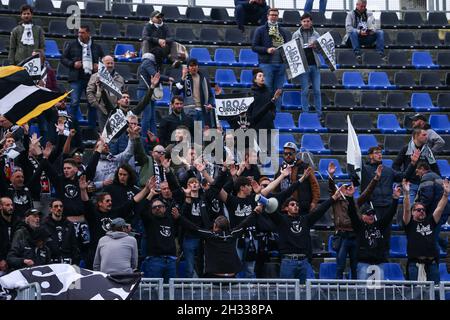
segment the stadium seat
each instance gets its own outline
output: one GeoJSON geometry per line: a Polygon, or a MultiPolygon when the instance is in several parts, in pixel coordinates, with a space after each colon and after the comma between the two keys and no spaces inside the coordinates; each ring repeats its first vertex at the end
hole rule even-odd
{"type": "Polygon", "coordinates": [[[163,5],[161,11],[162,15],[163,13],[164,15],[165,20],[173,22],[177,22],[180,21],[180,23],[183,19],[182,15],[181,15],[177,6],[167,6],[163,5]]]}
{"type": "Polygon", "coordinates": [[[380,68],[386,64],[384,60],[383,60],[378,52],[372,52],[368,51],[370,52],[364,52],[362,56],[363,65],[367,67],[368,68],[380,68]]]}
{"type": "Polygon", "coordinates": [[[252,70],[246,69],[242,69],[241,71],[240,78],[239,87],[244,87],[248,88],[252,86],[253,82],[253,75],[252,70]]]}
{"type": "Polygon", "coordinates": [[[337,255],[335,250],[333,250],[332,245],[332,237],[334,236],[330,235],[328,238],[328,244],[327,246],[329,254],[330,252],[331,257],[336,257],[336,255],[337,255]]]}
{"type": "Polygon", "coordinates": [[[170,88],[167,86],[163,86],[163,98],[159,100],[156,100],[155,103],[156,106],[169,106],[170,102],[171,95],[170,88]]]}
{"type": "Polygon", "coordinates": [[[324,262],[320,264],[319,269],[319,279],[336,279],[336,272],[337,266],[335,262],[324,262]]]}
{"type": "Polygon", "coordinates": [[[420,27],[425,24],[423,20],[420,12],[408,11],[406,11],[403,18],[403,23],[405,26],[412,27],[420,27]]]}
{"type": "Polygon", "coordinates": [[[450,136],[446,135],[443,135],[442,138],[444,139],[445,143],[445,144],[442,150],[441,149],[441,153],[446,154],[450,154],[450,136]]]}
{"type": "Polygon", "coordinates": [[[330,162],[334,163],[336,167],[336,171],[334,175],[334,178],[339,179],[348,179],[348,175],[344,173],[343,172],[338,160],[336,159],[327,159],[323,158],[319,160],[319,171],[326,180],[328,176],[328,166],[330,162]]]}
{"type": "Polygon", "coordinates": [[[334,88],[340,87],[338,80],[334,72],[328,72],[324,71],[326,72],[321,72],[321,87],[324,88],[331,88],[336,89],[334,88]]]}
{"type": "MultiPolygon", "coordinates": [[[[324,215],[315,223],[314,228],[314,229],[319,230],[330,230],[334,227],[334,223],[333,219],[331,215],[332,210],[330,207],[330,209],[326,211],[324,215]]],[[[321,239],[320,241],[321,245],[321,251],[323,251],[319,254],[322,256],[326,255],[329,256],[329,252],[327,250],[323,250],[324,246],[324,244],[321,239]]],[[[321,178],[319,174],[319,176],[320,180],[325,179],[327,179],[327,176],[322,176],[321,178]]],[[[324,194],[329,195],[328,191],[324,194]]]]}
{"type": "Polygon", "coordinates": [[[390,83],[388,76],[386,72],[370,72],[369,74],[367,87],[371,89],[392,89],[396,87],[390,83]]]}
{"type": "Polygon", "coordinates": [[[300,20],[300,14],[298,10],[285,10],[283,14],[282,20],[282,24],[285,25],[292,25],[299,26],[300,20]]]}
{"type": "MultiPolygon", "coordinates": [[[[340,33],[334,30],[331,30],[329,31],[335,43],[336,48],[341,47],[342,39],[342,37],[340,33]]],[[[345,22],[345,19],[344,20],[345,22]]]]}
{"type": "Polygon", "coordinates": [[[407,239],[405,235],[392,235],[390,241],[390,257],[393,258],[403,258],[407,257],[407,239]]]}
{"type": "Polygon", "coordinates": [[[404,32],[398,32],[397,35],[396,44],[397,46],[413,48],[417,45],[416,40],[413,33],[408,31],[407,32],[403,31],[404,32]]]}
{"type": "Polygon", "coordinates": [[[370,133],[376,131],[377,131],[377,129],[374,125],[372,120],[369,114],[365,113],[356,113],[351,115],[351,122],[354,128],[357,132],[365,132],[370,133]]]}
{"type": "Polygon", "coordinates": [[[137,53],[136,49],[135,49],[134,45],[130,44],[116,44],[114,52],[114,56],[117,61],[122,62],[140,62],[142,58],[138,57],[128,57],[126,56],[127,52],[130,53],[137,53]]]}
{"type": "Polygon", "coordinates": [[[338,27],[342,27],[345,25],[345,21],[347,14],[347,12],[337,11],[333,11],[331,17],[331,27],[335,27],[334,28],[338,27]]]}
{"type": "Polygon", "coordinates": [[[53,36],[66,37],[74,33],[67,28],[66,22],[62,20],[52,20],[49,22],[48,29],[48,34],[53,36]]]}
{"type": "Polygon", "coordinates": [[[326,149],[324,145],[320,135],[318,134],[304,134],[302,137],[301,142],[301,146],[302,148],[315,154],[329,154],[331,153],[329,149],[326,149]]]}
{"type": "Polygon", "coordinates": [[[437,49],[441,44],[439,37],[437,32],[423,32],[421,35],[421,46],[424,47],[433,47],[437,49]]]}
{"type": "Polygon", "coordinates": [[[103,18],[106,14],[105,7],[105,3],[101,2],[88,1],[85,5],[85,7],[84,14],[90,17],[101,18],[103,18]]]}
{"type": "Polygon", "coordinates": [[[202,28],[200,31],[199,41],[203,42],[203,43],[216,45],[223,40],[220,36],[217,28],[202,28]]]}
{"type": "Polygon", "coordinates": [[[385,135],[384,138],[384,153],[389,154],[396,155],[401,149],[406,144],[410,137],[405,135],[385,135]]]}
{"type": "Polygon", "coordinates": [[[399,281],[404,281],[405,279],[403,272],[399,263],[384,263],[383,266],[384,276],[384,280],[399,281]]]}
{"type": "MultiPolygon", "coordinates": [[[[450,52],[438,52],[437,57],[437,64],[442,68],[450,68],[450,52]]],[[[450,34],[449,32],[448,34],[450,34]]]]}
{"type": "Polygon", "coordinates": [[[428,17],[428,24],[436,28],[448,27],[448,20],[445,12],[429,12],[428,17]]]}
{"type": "Polygon", "coordinates": [[[195,34],[194,33],[192,28],[177,28],[176,31],[176,38],[180,41],[182,42],[191,44],[197,41],[197,38],[195,34]]]}
{"type": "Polygon", "coordinates": [[[235,75],[233,70],[229,69],[216,69],[215,78],[215,83],[222,87],[233,87],[237,85],[238,85],[238,83],[235,75]]]}
{"type": "Polygon", "coordinates": [[[347,139],[348,139],[347,135],[330,135],[329,140],[329,147],[332,152],[332,154],[342,154],[346,152],[347,148],[347,139]]]}
{"type": "Polygon", "coordinates": [[[243,34],[239,29],[233,29],[235,28],[231,29],[227,29],[225,30],[225,34],[224,41],[229,44],[232,45],[236,45],[241,46],[245,44],[246,42],[246,40],[243,34]]]}
{"type": "Polygon", "coordinates": [[[360,134],[362,135],[358,135],[358,139],[362,155],[363,154],[368,154],[368,151],[370,147],[377,146],[379,145],[374,135],[370,134],[360,134]]]}
{"type": "Polygon", "coordinates": [[[190,57],[198,60],[199,65],[213,65],[213,60],[212,62],[210,54],[207,48],[199,47],[195,47],[197,48],[191,48],[190,53],[190,57]]]}
{"type": "Polygon", "coordinates": [[[383,28],[387,27],[392,28],[397,28],[401,23],[398,18],[397,13],[392,11],[382,11],[380,15],[380,19],[381,27],[383,28]]]}
{"type": "Polygon", "coordinates": [[[411,64],[417,69],[434,69],[439,68],[439,66],[433,63],[432,57],[428,51],[424,51],[426,52],[413,52],[412,56],[412,60],[411,64]]]}
{"type": "Polygon", "coordinates": [[[214,63],[219,66],[233,66],[237,65],[237,64],[233,49],[229,48],[219,48],[215,50],[214,61],[214,63]]]}
{"type": "MultiPolygon", "coordinates": [[[[8,3],[8,7],[9,11],[19,11],[20,7],[25,4],[27,4],[27,0],[9,0],[8,3]]],[[[3,17],[2,18],[3,20],[3,17]]]]}
{"type": "Polygon", "coordinates": [[[125,37],[128,39],[140,40],[141,42],[142,33],[142,29],[143,29],[142,25],[132,24],[127,24],[126,26],[125,33],[125,37]]]}
{"type": "Polygon", "coordinates": [[[450,109],[450,93],[439,93],[437,99],[437,106],[442,109],[450,109]]]}
{"type": "Polygon", "coordinates": [[[312,21],[314,21],[314,25],[319,28],[323,28],[324,26],[328,24],[327,21],[326,17],[323,13],[315,11],[311,11],[310,13],[312,18],[312,21]]]}
{"type": "Polygon", "coordinates": [[[433,105],[430,95],[427,93],[421,93],[414,92],[411,96],[411,106],[414,110],[418,112],[429,111],[436,111],[440,109],[433,105]]]}
{"type": "Polygon", "coordinates": [[[392,114],[379,114],[378,116],[377,123],[377,127],[383,134],[390,133],[406,133],[406,129],[401,128],[396,115],[392,114]]]}
{"type": "Polygon", "coordinates": [[[210,15],[211,20],[213,20],[213,22],[217,24],[217,23],[228,24],[233,23],[233,20],[229,15],[226,9],[227,8],[211,8],[210,15]]]}
{"type": "Polygon", "coordinates": [[[448,272],[446,263],[439,263],[440,280],[443,281],[450,281],[450,274],[448,272]]]}
{"type": "Polygon", "coordinates": [[[397,109],[404,111],[404,110],[409,109],[409,104],[407,99],[404,94],[405,93],[397,92],[393,92],[391,93],[387,93],[386,100],[386,105],[388,108],[397,109]]]}
{"type": "Polygon", "coordinates": [[[440,115],[433,114],[431,116],[430,114],[429,122],[432,129],[439,133],[450,133],[450,122],[448,118],[448,115],[444,114],[438,114],[440,115]]]}
{"type": "Polygon", "coordinates": [[[109,54],[113,53],[112,51],[111,44],[108,42],[99,42],[101,43],[97,43],[102,47],[102,49],[105,55],[111,55],[109,54]]]}
{"type": "Polygon", "coordinates": [[[99,32],[99,36],[101,36],[103,38],[112,38],[115,40],[121,37],[120,28],[119,30],[119,25],[115,23],[110,23],[102,22],[100,25],[99,32]]]}
{"type": "Polygon", "coordinates": [[[34,5],[34,12],[38,14],[44,14],[51,15],[57,12],[59,10],[56,10],[51,0],[35,0],[34,5]]]}
{"type": "Polygon", "coordinates": [[[393,160],[391,159],[382,159],[382,165],[387,167],[392,168],[393,160]]]}
{"type": "Polygon", "coordinates": [[[200,7],[187,7],[185,15],[186,15],[186,19],[191,22],[202,23],[206,22],[211,19],[208,18],[210,17],[205,16],[203,9],[200,7]]]}
{"type": "Polygon", "coordinates": [[[363,79],[361,74],[358,70],[354,72],[344,72],[342,78],[342,83],[345,88],[350,89],[358,89],[365,88],[366,86],[363,79]]]}
{"type": "Polygon", "coordinates": [[[68,78],[69,69],[61,63],[59,62],[57,67],[56,74],[58,80],[67,80],[68,78]]]}
{"type": "Polygon", "coordinates": [[[319,115],[316,113],[306,113],[302,112],[299,116],[298,121],[299,125],[298,127],[301,132],[328,132],[327,128],[322,127],[322,126],[320,122],[319,115]]]}
{"type": "Polygon", "coordinates": [[[55,40],[50,40],[46,39],[45,42],[45,57],[47,58],[58,59],[62,56],[61,53],[58,48],[57,44],[55,40]]]}
{"type": "Polygon", "coordinates": [[[72,6],[76,6],[79,7],[78,2],[74,0],[62,0],[60,6],[59,11],[62,13],[66,14],[67,12],[68,7],[72,6]]]}
{"type": "MultiPolygon", "coordinates": [[[[87,26],[88,26],[91,34],[91,36],[97,36],[97,29],[94,23],[95,22],[89,21],[82,21],[82,25],[83,24],[87,26]]],[[[70,32],[72,33],[76,32],[74,31],[76,30],[72,31],[70,32]]],[[[99,41],[99,42],[96,43],[101,43],[99,44],[104,43],[99,41]]]]}
{"type": "Polygon", "coordinates": [[[150,16],[154,9],[153,5],[143,4],[137,4],[136,11],[136,16],[140,19],[149,19],[150,16]]]}
{"type": "Polygon", "coordinates": [[[288,142],[292,142],[296,144],[298,144],[297,143],[293,135],[291,134],[283,134],[279,135],[279,151],[280,153],[283,152],[283,148],[284,144],[288,142]]]}
{"type": "Polygon", "coordinates": [[[329,131],[334,132],[343,132],[347,131],[348,128],[346,115],[342,113],[327,113],[325,116],[325,126],[329,131]]]}
{"type": "Polygon", "coordinates": [[[113,3],[111,9],[111,15],[114,17],[118,19],[128,19],[133,16],[132,13],[130,6],[126,3],[113,3]]]}
{"type": "Polygon", "coordinates": [[[353,109],[358,106],[353,95],[351,92],[337,92],[335,93],[334,102],[335,105],[338,109],[347,108],[353,109]]]}
{"type": "Polygon", "coordinates": [[[274,123],[275,128],[281,131],[282,132],[298,132],[299,128],[296,126],[293,118],[292,113],[289,113],[277,112],[275,116],[274,123]]]}
{"type": "Polygon", "coordinates": [[[0,40],[0,54],[6,54],[8,51],[6,43],[7,40],[2,38],[0,40]]]}
{"type": "Polygon", "coordinates": [[[298,91],[284,91],[282,95],[282,105],[284,109],[301,109],[301,101],[300,92],[298,91]]]}
{"type": "Polygon", "coordinates": [[[126,84],[127,83],[133,82],[135,83],[137,82],[135,74],[131,72],[130,67],[128,64],[120,64],[116,63],[115,65],[115,69],[124,79],[126,84]]]}
{"type": "Polygon", "coordinates": [[[436,160],[438,166],[442,177],[445,177],[450,179],[450,166],[447,160],[443,159],[438,159],[440,160],[436,160]]]}
{"type": "Polygon", "coordinates": [[[407,53],[404,51],[390,51],[388,57],[388,65],[395,68],[405,68],[409,65],[407,53]]]}
{"type": "Polygon", "coordinates": [[[365,109],[370,109],[379,110],[383,108],[383,107],[380,94],[377,92],[372,92],[374,91],[370,92],[363,92],[361,93],[360,102],[360,106],[365,109]]]}
{"type": "Polygon", "coordinates": [[[420,86],[424,88],[432,89],[438,89],[442,86],[443,86],[441,82],[439,73],[438,72],[428,71],[429,72],[422,73],[420,76],[420,86]]]}
{"type": "Polygon", "coordinates": [[[223,129],[226,130],[231,128],[230,124],[225,120],[220,120],[220,123],[223,129]]]}
{"type": "Polygon", "coordinates": [[[256,53],[250,49],[240,49],[239,56],[239,60],[238,65],[241,66],[248,66],[257,67],[259,63],[257,53],[256,53]]]}
{"type": "Polygon", "coordinates": [[[338,52],[337,58],[337,62],[338,68],[355,68],[358,63],[357,64],[356,58],[353,52],[351,51],[349,51],[345,50],[347,51],[342,51],[338,52]]]}

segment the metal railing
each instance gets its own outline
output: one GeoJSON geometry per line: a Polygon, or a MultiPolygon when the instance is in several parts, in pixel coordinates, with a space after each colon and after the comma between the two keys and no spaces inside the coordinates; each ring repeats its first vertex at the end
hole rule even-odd
{"type": "Polygon", "coordinates": [[[15,299],[16,300],[41,300],[41,288],[39,284],[40,283],[31,283],[31,284],[21,287],[17,290],[17,295],[15,299]]]}
{"type": "Polygon", "coordinates": [[[444,282],[440,282],[439,288],[439,292],[440,300],[450,300],[450,281],[442,281],[444,282]]]}
{"type": "Polygon", "coordinates": [[[420,282],[416,281],[379,281],[373,282],[366,280],[329,280],[309,279],[306,283],[306,288],[307,300],[435,300],[434,283],[431,281],[420,282]]]}
{"type": "Polygon", "coordinates": [[[164,295],[163,278],[142,278],[138,289],[133,298],[140,300],[164,300],[164,295]]]}
{"type": "Polygon", "coordinates": [[[306,298],[305,286],[300,287],[299,279],[170,279],[169,286],[169,299],[172,300],[300,300],[306,298]]]}

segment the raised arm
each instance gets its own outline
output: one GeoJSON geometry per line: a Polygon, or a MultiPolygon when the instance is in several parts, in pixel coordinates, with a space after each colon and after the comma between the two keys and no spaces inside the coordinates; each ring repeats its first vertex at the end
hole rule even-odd
{"type": "Polygon", "coordinates": [[[383,165],[380,164],[376,169],[374,178],[373,178],[357,200],[357,205],[360,206],[366,202],[370,200],[372,194],[377,185],[379,180],[380,180],[383,168],[383,165]]]}
{"type": "Polygon", "coordinates": [[[269,185],[263,189],[261,191],[261,195],[265,196],[266,197],[274,191],[285,178],[290,176],[292,171],[292,167],[289,166],[284,169],[281,170],[281,174],[273,181],[269,183],[269,185]]]}
{"type": "Polygon", "coordinates": [[[403,222],[405,226],[408,225],[411,219],[411,210],[409,191],[410,193],[410,183],[404,179],[402,183],[403,193],[404,198],[403,199],[403,222]]]}
{"type": "Polygon", "coordinates": [[[446,207],[448,202],[448,196],[450,192],[450,187],[448,179],[443,180],[443,194],[434,212],[433,213],[433,217],[436,224],[440,221],[442,214],[446,207]]]}
{"type": "Polygon", "coordinates": [[[341,186],[329,199],[323,202],[313,211],[309,214],[308,215],[308,223],[311,228],[326,212],[331,206],[334,202],[341,198],[343,193],[343,189],[345,189],[345,186],[341,186]]]}
{"type": "Polygon", "coordinates": [[[399,198],[401,194],[401,188],[402,187],[398,186],[393,190],[392,199],[392,203],[389,209],[388,213],[381,218],[380,223],[381,226],[386,227],[391,224],[393,218],[397,211],[398,204],[399,198]]]}

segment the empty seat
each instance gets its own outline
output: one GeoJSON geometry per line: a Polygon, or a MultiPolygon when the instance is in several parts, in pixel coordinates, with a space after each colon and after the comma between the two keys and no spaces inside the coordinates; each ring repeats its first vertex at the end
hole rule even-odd
{"type": "Polygon", "coordinates": [[[362,57],[363,65],[364,65],[369,68],[379,68],[384,65],[385,65],[385,63],[381,57],[379,53],[375,52],[365,52],[362,57]]]}
{"type": "Polygon", "coordinates": [[[107,42],[99,42],[98,44],[101,46],[104,54],[107,55],[111,54],[112,52],[111,44],[107,42]]]}
{"type": "Polygon", "coordinates": [[[363,154],[367,154],[370,147],[378,146],[379,145],[374,135],[370,134],[360,134],[362,135],[358,135],[358,139],[362,155],[363,154]]]}
{"type": "Polygon", "coordinates": [[[450,123],[448,117],[448,115],[443,114],[435,115],[437,114],[432,114],[431,116],[430,114],[429,122],[432,129],[439,133],[449,133],[450,131],[450,123]]]}
{"type": "Polygon", "coordinates": [[[427,93],[418,93],[414,92],[411,96],[411,107],[416,111],[434,111],[439,110],[433,104],[430,95],[427,93]]]}
{"type": "Polygon", "coordinates": [[[208,20],[209,20],[205,15],[203,9],[200,7],[188,7],[185,14],[188,21],[194,21],[192,22],[202,23],[208,20]]]}
{"type": "Polygon", "coordinates": [[[9,34],[16,25],[17,27],[17,23],[15,18],[11,17],[3,16],[0,20],[0,32],[3,33],[7,33],[9,34]]]}
{"type": "Polygon", "coordinates": [[[367,86],[371,89],[391,89],[395,87],[390,82],[388,76],[386,72],[370,72],[369,75],[368,80],[368,84],[367,86]]]}
{"type": "Polygon", "coordinates": [[[52,14],[57,12],[58,10],[55,9],[51,0],[35,0],[34,7],[34,11],[37,13],[52,15],[52,14]]]}
{"type": "Polygon", "coordinates": [[[438,52],[437,59],[437,64],[442,68],[449,68],[450,66],[450,52],[438,52]]]}
{"type": "Polygon", "coordinates": [[[375,128],[372,120],[369,114],[353,114],[351,117],[351,122],[355,130],[359,132],[371,132],[376,131],[376,128],[375,128]]]}
{"type": "Polygon", "coordinates": [[[450,178],[450,166],[447,160],[443,159],[438,159],[440,160],[436,160],[438,167],[442,177],[450,178]]]}
{"type": "Polygon", "coordinates": [[[332,27],[341,27],[345,25],[346,15],[347,17],[347,12],[337,11],[333,11],[331,17],[331,21],[332,27]]]}
{"type": "Polygon", "coordinates": [[[117,18],[122,18],[127,19],[133,16],[132,15],[131,9],[129,5],[125,3],[113,3],[111,9],[111,15],[117,18]]]}
{"type": "Polygon", "coordinates": [[[413,33],[411,32],[398,32],[397,35],[396,41],[396,45],[401,46],[406,46],[412,48],[416,46],[416,40],[413,33]]]}
{"type": "Polygon", "coordinates": [[[55,40],[50,40],[46,39],[45,42],[45,54],[46,58],[48,58],[59,59],[61,56],[61,52],[60,52],[56,42],[55,40]]]}
{"type": "Polygon", "coordinates": [[[193,58],[197,59],[199,64],[202,65],[212,65],[213,63],[209,52],[207,48],[203,48],[201,47],[199,48],[191,48],[190,53],[190,57],[193,58]]]}
{"type": "Polygon", "coordinates": [[[332,131],[345,132],[348,128],[346,115],[342,113],[327,113],[325,116],[325,127],[330,131],[332,131]]]}
{"type": "Polygon", "coordinates": [[[346,152],[347,148],[347,135],[331,135],[329,138],[329,147],[333,154],[341,154],[346,152]]]}
{"type": "Polygon", "coordinates": [[[406,133],[406,129],[401,128],[396,115],[392,114],[380,114],[378,115],[377,124],[377,128],[383,133],[406,133]]]}
{"type": "Polygon", "coordinates": [[[224,37],[225,42],[229,43],[233,45],[241,45],[246,42],[245,38],[242,32],[238,29],[226,29],[225,34],[225,39],[224,37]]]}
{"type": "Polygon", "coordinates": [[[200,32],[199,40],[203,42],[206,43],[216,44],[222,40],[219,34],[218,29],[214,28],[202,28],[200,32]]]}
{"type": "Polygon", "coordinates": [[[402,88],[407,88],[411,89],[416,86],[416,82],[415,80],[412,72],[396,72],[394,76],[394,82],[397,87],[402,88]]]}
{"type": "Polygon", "coordinates": [[[8,52],[7,48],[6,47],[6,39],[1,39],[0,37],[0,54],[3,54],[8,52]]]}
{"type": "Polygon", "coordinates": [[[88,1],[85,6],[84,14],[89,16],[93,17],[104,18],[102,17],[106,15],[105,7],[105,3],[99,2],[92,2],[88,1]]]}
{"type": "Polygon", "coordinates": [[[65,37],[71,34],[71,32],[67,27],[66,22],[62,20],[53,20],[49,22],[48,31],[48,33],[54,36],[60,36],[65,37]]]}
{"type": "Polygon", "coordinates": [[[170,88],[167,86],[163,86],[163,98],[159,100],[156,100],[155,103],[156,106],[168,106],[170,103],[171,95],[170,88]]]}
{"type": "Polygon", "coordinates": [[[431,88],[435,88],[437,89],[442,86],[439,73],[437,72],[425,72],[420,75],[420,84],[422,87],[431,88]]]}
{"type": "Polygon", "coordinates": [[[116,39],[120,37],[121,37],[119,26],[118,24],[114,23],[107,23],[103,22],[100,24],[99,35],[105,38],[111,38],[116,39]]]}
{"type": "Polygon", "coordinates": [[[289,24],[298,26],[300,23],[300,14],[298,10],[285,10],[283,14],[282,20],[282,24],[285,25],[289,25],[289,24]]]}
{"type": "Polygon", "coordinates": [[[384,138],[384,152],[387,154],[398,154],[398,153],[401,149],[406,144],[410,137],[409,136],[399,135],[386,135],[384,138]]]}
{"type": "Polygon", "coordinates": [[[437,32],[423,32],[421,35],[421,45],[424,46],[432,46],[437,48],[438,47],[441,45],[438,34],[437,32]]]}
{"type": "Polygon", "coordinates": [[[331,153],[329,149],[326,149],[324,145],[320,135],[318,134],[305,134],[302,136],[301,143],[301,147],[306,150],[312,153],[323,154],[329,154],[331,153]]]}
{"type": "Polygon", "coordinates": [[[382,11],[380,15],[380,19],[381,27],[387,27],[396,28],[401,24],[396,13],[397,12],[387,11],[382,11]]]}
{"type": "Polygon", "coordinates": [[[335,88],[339,86],[340,86],[337,78],[334,72],[321,72],[321,86],[327,88],[335,88]]]}
{"type": "Polygon", "coordinates": [[[434,26],[435,28],[444,27],[448,26],[448,20],[445,12],[429,12],[428,19],[428,24],[434,26]]]}
{"type": "Polygon", "coordinates": [[[388,65],[398,68],[406,68],[409,64],[408,60],[407,53],[403,51],[391,51],[389,52],[388,61],[388,65]]]}
{"type": "Polygon", "coordinates": [[[327,129],[323,127],[322,126],[320,122],[319,115],[316,113],[306,113],[302,112],[299,116],[298,122],[299,124],[298,126],[300,131],[305,132],[327,132],[327,129]]]}
{"type": "Polygon", "coordinates": [[[448,272],[447,268],[447,264],[445,263],[439,263],[440,281],[450,281],[450,274],[448,272]]]}
{"type": "Polygon", "coordinates": [[[403,24],[408,26],[411,27],[421,27],[424,23],[423,19],[420,13],[418,12],[416,12],[406,11],[403,18],[403,24]]]}
{"type": "Polygon", "coordinates": [[[335,95],[334,99],[334,103],[337,108],[348,108],[352,109],[356,107],[357,105],[354,97],[352,93],[348,92],[336,92],[335,95]]]}
{"type": "MultiPolygon", "coordinates": [[[[97,35],[97,30],[95,25],[92,21],[88,21],[82,20],[81,24],[84,25],[88,26],[90,31],[91,36],[93,36],[97,35]]],[[[78,30],[73,30],[75,31],[71,31],[71,32],[75,32],[78,30]]]]}
{"type": "Polygon", "coordinates": [[[132,73],[128,64],[120,64],[116,63],[115,66],[116,71],[123,77],[126,83],[131,82],[136,82],[136,77],[134,73],[132,73]]]}
{"type": "Polygon", "coordinates": [[[423,51],[425,52],[413,52],[412,57],[412,61],[411,63],[415,68],[420,69],[425,69],[438,68],[439,66],[433,63],[433,59],[428,51],[423,51]]]}
{"type": "Polygon", "coordinates": [[[336,159],[327,159],[323,158],[319,160],[319,171],[323,177],[328,177],[328,167],[330,162],[334,163],[336,170],[334,176],[334,178],[339,179],[347,179],[348,175],[344,173],[343,172],[338,160],[336,159]]]}
{"type": "Polygon", "coordinates": [[[383,273],[384,275],[383,280],[400,281],[404,281],[405,279],[403,272],[399,263],[383,263],[383,273]]]}
{"type": "Polygon", "coordinates": [[[409,104],[407,99],[404,93],[398,92],[394,92],[396,93],[388,93],[386,97],[386,106],[389,108],[404,110],[408,109],[409,108],[409,104]]]}
{"type": "Polygon", "coordinates": [[[229,69],[217,69],[215,75],[215,84],[216,82],[219,86],[226,87],[233,87],[237,85],[238,83],[235,75],[233,70],[229,69]]]}
{"type": "Polygon", "coordinates": [[[339,64],[339,68],[352,67],[356,67],[357,63],[356,58],[353,52],[354,51],[350,51],[346,50],[347,51],[342,51],[338,52],[337,61],[338,66],[339,64]]]}
{"type": "Polygon", "coordinates": [[[211,8],[210,15],[211,20],[213,20],[215,24],[216,23],[222,23],[227,24],[233,22],[232,18],[230,18],[230,17],[226,9],[227,8],[211,8]]]}
{"type": "Polygon", "coordinates": [[[298,127],[296,127],[292,114],[290,113],[277,112],[274,121],[274,127],[282,132],[293,132],[298,131],[298,127]]]}
{"type": "Polygon", "coordinates": [[[333,236],[331,234],[328,238],[328,245],[327,243],[328,252],[330,253],[331,257],[336,257],[336,252],[333,248],[332,244],[332,240],[333,236]]]}
{"type": "Polygon", "coordinates": [[[324,262],[320,264],[319,271],[319,279],[336,279],[336,275],[337,265],[335,262],[324,262]]]}
{"type": "Polygon", "coordinates": [[[192,29],[193,28],[177,28],[176,31],[176,38],[183,42],[193,43],[193,42],[197,40],[197,38],[194,33],[192,29]]]}
{"type": "Polygon", "coordinates": [[[403,118],[403,127],[407,129],[408,130],[412,130],[412,124],[411,115],[404,115],[403,118]]]}
{"type": "Polygon", "coordinates": [[[326,17],[323,13],[315,11],[311,11],[310,13],[315,26],[320,27],[324,27],[326,24],[327,26],[327,21],[326,17]]]}
{"type": "Polygon", "coordinates": [[[129,24],[127,25],[126,26],[125,33],[125,37],[128,39],[141,39],[142,35],[142,29],[143,29],[141,25],[133,24],[129,24]]]}
{"type": "Polygon", "coordinates": [[[301,107],[301,101],[300,92],[296,91],[284,91],[282,95],[282,106],[286,109],[300,109],[301,107]]]}
{"type": "Polygon", "coordinates": [[[366,84],[365,84],[361,73],[357,71],[353,72],[344,72],[342,78],[342,83],[345,88],[352,89],[360,89],[366,87],[366,84]]]}
{"type": "Polygon", "coordinates": [[[142,58],[135,56],[137,57],[129,56],[129,54],[135,53],[137,56],[137,52],[133,44],[116,44],[114,52],[114,56],[117,61],[122,62],[140,62],[142,58]]]}
{"type": "MultiPolygon", "coordinates": [[[[11,11],[19,11],[20,7],[25,4],[27,4],[27,0],[11,0],[9,1],[8,2],[8,9],[11,11]]],[[[2,18],[3,20],[3,17],[2,18]]]]}
{"type": "Polygon", "coordinates": [[[59,11],[62,13],[67,13],[67,9],[71,6],[75,6],[79,7],[78,2],[74,0],[62,0],[60,6],[59,11]]]}
{"type": "Polygon", "coordinates": [[[383,107],[381,101],[381,97],[379,93],[377,92],[362,92],[361,94],[360,103],[361,107],[367,109],[373,109],[378,110],[383,107]]]}
{"type": "Polygon", "coordinates": [[[259,65],[258,57],[257,53],[256,53],[250,49],[240,49],[239,56],[239,63],[237,63],[241,66],[253,66],[255,67],[259,65]]]}
{"type": "Polygon", "coordinates": [[[239,86],[242,87],[251,87],[253,83],[253,75],[252,70],[244,69],[242,70],[241,70],[239,86]]]}
{"type": "Polygon", "coordinates": [[[437,105],[439,108],[443,108],[450,109],[450,93],[439,93],[437,99],[437,105]]]}
{"type": "Polygon", "coordinates": [[[214,62],[216,65],[223,66],[230,66],[237,65],[236,59],[235,56],[233,49],[227,48],[219,48],[215,50],[214,58],[214,62]]]}
{"type": "Polygon", "coordinates": [[[296,144],[297,144],[295,139],[293,135],[291,134],[283,134],[279,135],[279,152],[283,152],[283,146],[288,142],[292,142],[296,144]]]}
{"type": "Polygon", "coordinates": [[[175,22],[176,22],[182,19],[182,17],[177,6],[164,6],[163,4],[161,11],[162,14],[164,14],[164,18],[167,20],[171,20],[175,22]]]}
{"type": "Polygon", "coordinates": [[[402,235],[392,235],[390,241],[390,257],[395,258],[403,258],[407,256],[407,240],[406,236],[402,235]]]}
{"type": "Polygon", "coordinates": [[[136,16],[142,19],[142,18],[149,19],[150,16],[154,9],[153,5],[143,4],[138,4],[136,10],[136,16]]]}

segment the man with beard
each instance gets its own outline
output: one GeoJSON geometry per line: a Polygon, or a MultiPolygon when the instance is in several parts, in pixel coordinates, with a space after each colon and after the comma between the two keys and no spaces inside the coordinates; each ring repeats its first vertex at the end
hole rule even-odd
{"type": "Polygon", "coordinates": [[[6,259],[8,252],[10,249],[11,244],[14,233],[16,219],[14,215],[14,207],[13,203],[11,199],[7,197],[2,197],[0,200],[0,214],[1,212],[0,219],[0,276],[8,270],[8,265],[6,259]]]}
{"type": "Polygon", "coordinates": [[[433,153],[439,153],[445,145],[444,139],[432,129],[426,118],[423,114],[418,113],[411,117],[410,118],[412,122],[412,129],[423,129],[427,131],[427,144],[430,148],[433,153]]]}
{"type": "Polygon", "coordinates": [[[159,132],[158,136],[161,142],[161,145],[166,146],[171,142],[171,136],[174,131],[180,126],[184,126],[188,128],[192,139],[194,132],[194,121],[192,117],[188,115],[184,112],[184,102],[183,97],[179,96],[174,96],[171,100],[171,105],[172,113],[162,119],[160,123],[159,132]]]}
{"type": "Polygon", "coordinates": [[[431,214],[427,215],[425,204],[416,201],[410,209],[409,194],[409,182],[403,181],[404,200],[403,207],[403,221],[405,225],[405,230],[407,237],[408,274],[409,280],[416,281],[434,281],[435,284],[438,284],[440,280],[439,265],[439,251],[435,239],[435,233],[438,232],[438,225],[442,214],[447,206],[450,189],[449,181],[446,179],[443,183],[443,193],[435,209],[431,214]]]}
{"type": "Polygon", "coordinates": [[[14,212],[17,219],[21,219],[23,220],[25,212],[29,209],[33,208],[33,202],[31,194],[28,188],[24,183],[24,174],[22,169],[17,166],[12,174],[10,180],[11,182],[7,190],[3,191],[2,194],[7,196],[13,200],[14,206],[14,212]]]}
{"type": "Polygon", "coordinates": [[[57,263],[61,263],[78,264],[80,259],[80,255],[77,240],[75,233],[75,229],[72,223],[63,216],[63,203],[60,199],[55,199],[50,202],[50,214],[44,221],[43,226],[49,234],[50,238],[47,245],[51,251],[52,262],[57,263]]]}
{"type": "Polygon", "coordinates": [[[165,150],[162,145],[156,145],[151,152],[147,155],[145,152],[144,147],[140,139],[135,139],[134,153],[137,165],[141,168],[139,176],[139,186],[143,186],[150,177],[155,176],[156,178],[157,187],[159,187],[162,182],[166,180],[164,169],[161,163],[162,158],[164,158],[165,150]]]}

